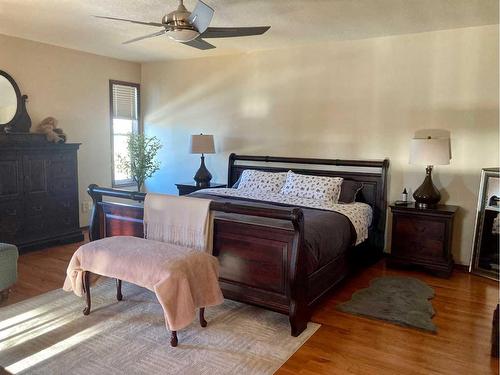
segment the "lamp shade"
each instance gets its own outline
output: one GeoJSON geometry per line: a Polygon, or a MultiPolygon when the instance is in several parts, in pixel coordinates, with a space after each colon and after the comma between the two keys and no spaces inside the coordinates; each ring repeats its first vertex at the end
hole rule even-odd
{"type": "Polygon", "coordinates": [[[191,143],[190,152],[194,154],[215,154],[214,140],[213,135],[205,135],[201,134],[199,135],[191,135],[191,143]]]}
{"type": "Polygon", "coordinates": [[[450,142],[449,138],[427,138],[425,139],[412,139],[410,149],[410,164],[431,165],[448,165],[451,159],[450,142]]]}

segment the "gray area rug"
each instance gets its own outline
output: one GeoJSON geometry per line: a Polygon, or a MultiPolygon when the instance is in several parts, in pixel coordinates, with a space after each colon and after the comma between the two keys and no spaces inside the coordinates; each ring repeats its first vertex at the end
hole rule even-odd
{"type": "Polygon", "coordinates": [[[272,374],[319,328],[319,324],[309,323],[306,331],[296,338],[290,336],[288,317],[277,313],[228,300],[223,305],[207,308],[205,316],[208,322],[207,328],[201,328],[197,322],[179,332],[179,346],[175,348],[170,347],[169,340],[170,335],[165,326],[162,309],[152,292],[127,283],[123,285],[124,300],[118,303],[115,298],[115,288],[113,280],[107,280],[92,289],[92,313],[88,316],[83,316],[84,300],[72,294],[57,290],[8,307],[0,308],[0,365],[12,373],[37,374],[107,374],[272,374]]]}
{"type": "Polygon", "coordinates": [[[431,303],[429,300],[434,297],[434,290],[425,283],[415,278],[405,277],[382,277],[371,280],[369,288],[357,291],[353,294],[350,301],[337,305],[337,310],[357,315],[388,321],[403,326],[416,328],[435,333],[437,328],[431,320],[435,313],[431,303]]]}

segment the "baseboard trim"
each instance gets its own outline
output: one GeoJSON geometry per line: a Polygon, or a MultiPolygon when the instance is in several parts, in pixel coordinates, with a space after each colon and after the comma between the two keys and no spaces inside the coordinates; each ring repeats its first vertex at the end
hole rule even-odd
{"type": "MultiPolygon", "coordinates": [[[[455,263],[453,268],[455,271],[469,273],[469,265],[459,264],[455,263]]],[[[384,250],[383,255],[383,256],[385,259],[389,258],[391,254],[388,250],[384,250]]]]}

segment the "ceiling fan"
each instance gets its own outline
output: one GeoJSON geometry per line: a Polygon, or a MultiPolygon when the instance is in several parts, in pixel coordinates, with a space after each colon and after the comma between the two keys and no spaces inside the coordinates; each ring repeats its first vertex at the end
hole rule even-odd
{"type": "Polygon", "coordinates": [[[100,18],[127,22],[163,28],[162,30],[126,41],[122,44],[127,44],[158,36],[165,35],[176,41],[201,50],[206,50],[216,48],[215,46],[205,41],[204,38],[220,38],[237,37],[259,35],[264,34],[271,26],[251,27],[209,27],[211,21],[213,17],[214,11],[210,6],[199,0],[193,12],[189,12],[185,7],[182,0],[179,0],[179,6],[176,10],[165,15],[162,19],[162,23],[152,22],[146,22],[127,19],[103,16],[94,16],[100,18]]]}

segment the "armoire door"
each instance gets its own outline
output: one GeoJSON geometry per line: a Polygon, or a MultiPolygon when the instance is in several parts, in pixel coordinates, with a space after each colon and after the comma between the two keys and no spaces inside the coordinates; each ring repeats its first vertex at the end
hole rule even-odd
{"type": "Polygon", "coordinates": [[[46,151],[32,151],[24,153],[23,159],[24,187],[24,209],[25,219],[23,227],[23,236],[26,240],[38,238],[50,235],[49,230],[50,226],[51,204],[49,194],[50,181],[48,179],[48,169],[50,158],[50,153],[46,151]]]}
{"type": "Polygon", "coordinates": [[[17,151],[0,151],[0,242],[14,243],[20,233],[23,219],[23,207],[22,203],[23,193],[23,183],[22,162],[20,155],[17,151]]]}
{"type": "Polygon", "coordinates": [[[62,234],[79,230],[78,182],[77,153],[73,150],[63,150],[51,155],[50,162],[48,166],[49,190],[49,194],[52,206],[53,217],[50,222],[51,231],[58,234],[62,234]]]}

